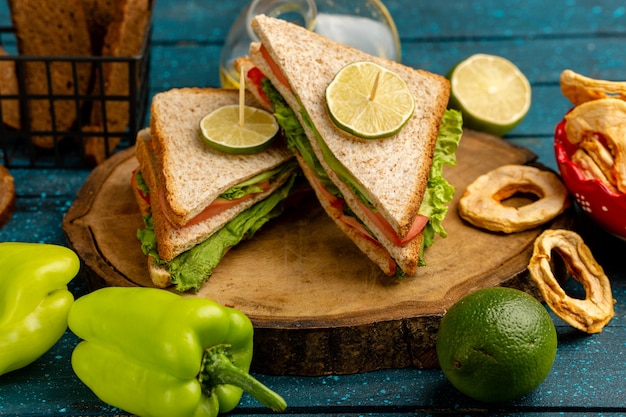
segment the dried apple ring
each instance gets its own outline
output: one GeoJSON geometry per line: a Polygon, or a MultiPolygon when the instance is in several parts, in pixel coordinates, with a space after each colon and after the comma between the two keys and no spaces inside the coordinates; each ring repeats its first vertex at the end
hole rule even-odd
{"type": "Polygon", "coordinates": [[[459,215],[468,222],[478,227],[493,231],[508,233],[518,232],[539,226],[553,219],[564,211],[569,203],[567,190],[555,173],[527,165],[504,165],[476,178],[466,189],[458,204],[459,215]],[[508,206],[501,203],[514,195],[524,193],[537,195],[537,200],[519,207],[508,206]]]}
{"type": "Polygon", "coordinates": [[[581,237],[573,231],[560,230],[546,230],[535,240],[533,253],[530,260],[528,268],[532,278],[537,285],[545,301],[555,314],[572,326],[587,333],[599,333],[614,315],[614,301],[609,280],[602,268],[595,260],[581,237]],[[553,249],[559,254],[564,262],[568,271],[576,281],[582,284],[586,295],[585,299],[572,298],[565,293],[553,274],[550,263],[553,249]]]}
{"type": "Polygon", "coordinates": [[[589,101],[613,97],[626,100],[626,82],[619,82],[595,79],[581,75],[571,70],[567,69],[560,74],[560,84],[563,95],[569,99],[575,106],[589,101]]]}
{"type": "Polygon", "coordinates": [[[624,122],[626,118],[626,102],[618,99],[606,98],[584,103],[576,107],[566,115],[565,131],[570,142],[586,150],[604,172],[607,177],[620,192],[626,193],[626,126],[624,122]],[[598,140],[598,133],[602,137],[603,141],[598,140]]]}

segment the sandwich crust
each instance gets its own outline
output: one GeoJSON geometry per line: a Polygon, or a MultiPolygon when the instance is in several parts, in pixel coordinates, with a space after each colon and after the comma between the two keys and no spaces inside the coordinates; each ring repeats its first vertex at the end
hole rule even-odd
{"type": "MultiPolygon", "coordinates": [[[[212,149],[200,139],[199,124],[201,119],[216,108],[230,104],[238,104],[240,94],[235,90],[203,88],[181,88],[156,94],[152,101],[150,126],[153,148],[165,202],[164,210],[168,210],[168,216],[175,225],[183,226],[200,213],[221,194],[233,186],[257,174],[278,166],[289,159],[293,158],[293,154],[278,142],[266,151],[252,155],[229,155],[212,149]]],[[[258,105],[252,96],[248,95],[245,102],[250,105],[258,105]]]]}
{"type": "Polygon", "coordinates": [[[364,237],[353,228],[340,219],[343,214],[343,211],[332,205],[330,201],[325,196],[324,191],[320,189],[318,183],[314,178],[315,175],[300,155],[296,154],[296,156],[304,174],[314,191],[322,207],[334,222],[357,246],[372,261],[387,275],[393,275],[396,269],[389,263],[394,261],[390,259],[389,254],[382,246],[364,237]]]}

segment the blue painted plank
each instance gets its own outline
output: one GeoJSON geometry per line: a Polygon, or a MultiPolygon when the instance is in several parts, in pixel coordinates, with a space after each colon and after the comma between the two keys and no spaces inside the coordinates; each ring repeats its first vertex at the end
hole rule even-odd
{"type": "Polygon", "coordinates": [[[155,27],[154,36],[155,41],[167,43],[192,42],[222,45],[231,26],[242,9],[246,7],[249,1],[245,0],[218,1],[212,0],[195,0],[187,1],[157,0],[153,18],[160,25],[155,27]]]}
{"type": "MultiPolygon", "coordinates": [[[[531,42],[513,42],[509,41],[487,42],[451,42],[443,44],[436,42],[424,42],[404,45],[405,57],[402,62],[406,65],[444,75],[448,73],[458,62],[475,53],[485,53],[503,56],[517,65],[533,85],[557,85],[561,71],[568,68],[592,77],[614,80],[626,79],[621,69],[626,65],[626,56],[621,52],[626,38],[608,38],[597,41],[576,40],[544,42],[545,48],[531,42]],[[587,57],[572,63],[570,54],[587,57]],[[602,52],[594,53],[584,53],[588,50],[597,50],[602,52]]],[[[164,89],[176,86],[219,86],[219,57],[222,46],[210,45],[164,45],[154,44],[152,51],[151,89],[164,89]]]]}
{"type": "MultiPolygon", "coordinates": [[[[606,0],[600,3],[594,0],[562,1],[547,2],[543,0],[531,0],[521,3],[515,0],[485,0],[478,2],[469,2],[462,0],[447,0],[444,7],[434,2],[393,0],[385,0],[384,3],[395,20],[401,38],[408,41],[420,38],[434,38],[519,37],[530,38],[561,35],[578,36],[589,34],[626,33],[626,8],[622,0],[606,0]]],[[[248,0],[233,0],[226,2],[210,0],[157,0],[153,19],[160,24],[154,34],[157,41],[171,42],[186,41],[222,43],[232,23],[241,10],[248,4],[248,0]]],[[[6,2],[0,2],[0,25],[11,24],[6,2]]]]}
{"type": "Polygon", "coordinates": [[[433,40],[425,40],[403,44],[403,63],[408,66],[425,69],[440,74],[447,74],[460,60],[477,53],[484,53],[502,56],[515,63],[533,84],[558,83],[560,73],[565,69],[571,69],[589,76],[613,80],[622,80],[626,79],[623,69],[626,64],[626,56],[623,51],[626,40],[626,35],[621,36],[609,36],[598,38],[571,38],[563,39],[556,37],[537,42],[530,40],[490,39],[451,40],[447,41],[433,40]]]}
{"type": "MultiPolygon", "coordinates": [[[[582,57],[583,50],[593,47],[605,51],[603,55],[589,55],[588,59],[582,59],[575,65],[571,65],[566,50],[555,54],[551,44],[548,48],[540,48],[534,43],[527,42],[519,45],[508,42],[483,44],[479,43],[458,43],[448,44],[444,47],[436,43],[409,44],[406,48],[410,58],[404,60],[404,64],[417,68],[425,69],[440,74],[445,74],[460,60],[474,53],[483,52],[504,56],[517,64],[531,82],[536,98],[532,103],[551,109],[556,109],[561,115],[568,107],[568,103],[558,89],[558,77],[564,69],[569,68],[593,77],[608,79],[619,79],[624,76],[619,69],[626,66],[626,56],[621,53],[623,40],[616,38],[601,41],[602,48],[598,48],[598,41],[592,45],[585,41],[572,41],[567,43],[573,47],[565,49],[582,57]],[[544,88],[551,88],[552,97],[540,91],[544,88]]],[[[175,87],[196,86],[201,87],[210,86],[219,87],[219,55],[221,48],[216,46],[194,46],[188,45],[181,47],[154,45],[152,55],[153,62],[152,67],[151,90],[160,91],[175,87]]],[[[546,126],[534,127],[533,134],[546,134],[546,126]]],[[[554,41],[555,48],[559,42],[554,41]]]]}
{"type": "Polygon", "coordinates": [[[222,47],[213,45],[187,45],[177,46],[154,45],[151,56],[151,89],[155,91],[164,91],[171,88],[188,87],[220,87],[219,72],[219,57],[222,47]]]}
{"type": "MultiPolygon", "coordinates": [[[[410,8],[403,0],[385,0],[385,4],[395,21],[400,37],[406,41],[428,38],[488,38],[519,37],[526,38],[558,36],[581,36],[588,34],[626,33],[626,8],[621,0],[608,0],[601,3],[592,0],[548,2],[541,0],[525,1],[522,5],[517,0],[468,2],[462,0],[446,1],[446,8],[432,2],[410,2],[410,8]]],[[[249,2],[245,0],[235,0],[227,2],[217,2],[210,0],[197,0],[181,2],[174,0],[158,0],[155,11],[155,18],[164,28],[154,33],[158,41],[172,42],[182,40],[199,42],[222,43],[237,15],[249,2]]]]}
{"type": "MultiPolygon", "coordinates": [[[[559,347],[553,369],[546,379],[536,390],[517,400],[505,404],[491,405],[474,401],[458,392],[438,369],[426,370],[409,369],[387,370],[364,374],[300,378],[296,377],[254,375],[284,397],[292,410],[297,411],[296,415],[344,413],[348,410],[355,413],[378,412],[389,415],[393,412],[406,413],[412,410],[425,410],[441,412],[491,412],[510,413],[522,410],[531,411],[554,410],[560,407],[590,411],[615,410],[622,406],[625,390],[623,383],[626,373],[622,367],[612,367],[605,372],[593,374],[591,370],[606,369],[607,365],[601,358],[621,358],[625,333],[623,327],[609,327],[600,335],[588,336],[559,326],[559,347]]],[[[8,416],[24,414],[33,415],[128,415],[98,400],[74,375],[70,365],[70,353],[78,340],[68,331],[61,341],[55,347],[36,362],[27,367],[4,376],[0,381],[0,414],[8,416]]],[[[256,400],[246,394],[232,415],[245,415],[265,411],[256,400]]]]}
{"type": "Polygon", "coordinates": [[[72,170],[36,169],[11,169],[11,174],[13,175],[17,201],[14,213],[9,221],[0,231],[0,241],[16,241],[59,244],[66,245],[66,239],[61,227],[63,216],[74,200],[76,192],[84,182],[89,171],[72,170]]]}
{"type": "Polygon", "coordinates": [[[400,0],[384,0],[385,4],[394,18],[401,37],[408,40],[427,38],[500,38],[507,37],[538,38],[565,35],[572,36],[581,36],[588,34],[626,33],[626,8],[622,0],[607,0],[600,2],[593,0],[567,0],[559,1],[529,0],[522,2],[515,0],[466,1],[460,0],[446,1],[444,8],[441,3],[425,1],[411,2],[412,7],[406,7],[407,2],[400,0]]]}

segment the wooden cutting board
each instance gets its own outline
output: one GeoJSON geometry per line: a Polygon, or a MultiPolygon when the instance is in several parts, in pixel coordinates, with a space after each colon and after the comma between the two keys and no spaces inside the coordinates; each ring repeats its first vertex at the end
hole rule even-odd
{"type": "MultiPolygon", "coordinates": [[[[479,175],[501,165],[530,163],[537,158],[531,151],[511,145],[504,140],[465,130],[457,155],[458,166],[445,169],[445,177],[456,187],[457,192],[444,224],[449,237],[439,238],[424,256],[428,265],[419,269],[416,275],[397,281],[385,276],[338,230],[312,196],[260,230],[252,240],[242,243],[227,254],[205,286],[196,294],[185,295],[211,298],[225,305],[239,309],[249,316],[255,327],[255,355],[252,369],[261,373],[302,375],[347,374],[390,368],[418,367],[428,368],[437,366],[434,344],[439,321],[446,310],[462,296],[482,287],[505,285],[532,291],[526,268],[539,229],[508,235],[483,231],[463,222],[456,213],[457,201],[467,185],[479,175]]],[[[117,154],[91,173],[65,217],[62,225],[70,244],[84,262],[83,274],[92,289],[104,286],[152,286],[148,276],[145,257],[135,236],[142,221],[130,184],[132,172],[138,167],[133,148],[117,154]]],[[[565,213],[548,227],[568,227],[571,215],[565,213]]]]}

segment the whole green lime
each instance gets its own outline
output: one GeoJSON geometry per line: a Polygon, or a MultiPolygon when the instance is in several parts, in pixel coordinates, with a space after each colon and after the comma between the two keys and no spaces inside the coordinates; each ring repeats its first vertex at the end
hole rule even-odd
{"type": "Polygon", "coordinates": [[[539,301],[521,290],[501,287],[493,287],[478,290],[462,298],[449,309],[441,321],[437,336],[436,349],[441,369],[452,384],[461,392],[475,399],[485,402],[503,402],[515,399],[524,395],[540,385],[549,373],[556,355],[557,337],[553,321],[544,307],[539,301]]]}

